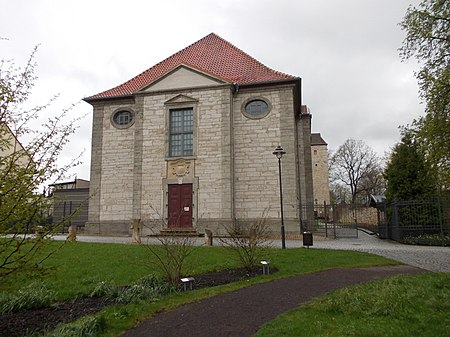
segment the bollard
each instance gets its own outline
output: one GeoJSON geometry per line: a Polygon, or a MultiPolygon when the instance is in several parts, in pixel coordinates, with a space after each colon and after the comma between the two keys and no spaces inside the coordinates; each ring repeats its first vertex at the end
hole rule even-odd
{"type": "Polygon", "coordinates": [[[206,244],[209,246],[213,246],[213,234],[211,230],[207,229],[205,229],[206,244]]]}
{"type": "Polygon", "coordinates": [[[270,262],[268,261],[261,261],[262,269],[263,275],[269,275],[270,273],[270,268],[269,266],[270,262]]]}

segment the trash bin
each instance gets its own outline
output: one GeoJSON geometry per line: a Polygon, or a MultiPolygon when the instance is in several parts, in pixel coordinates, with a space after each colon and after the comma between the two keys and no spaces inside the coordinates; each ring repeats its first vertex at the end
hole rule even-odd
{"type": "Polygon", "coordinates": [[[303,246],[304,246],[308,247],[313,245],[313,236],[311,232],[306,231],[304,232],[303,233],[303,246]]]}

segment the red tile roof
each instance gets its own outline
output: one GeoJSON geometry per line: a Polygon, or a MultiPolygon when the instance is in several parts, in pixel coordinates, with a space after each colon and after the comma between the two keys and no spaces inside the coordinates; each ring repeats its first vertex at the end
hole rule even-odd
{"type": "Polygon", "coordinates": [[[264,82],[292,80],[298,78],[293,76],[270,69],[241,50],[217,35],[212,33],[173,55],[126,82],[116,87],[87,98],[86,100],[114,97],[129,95],[139,90],[153,82],[177,67],[184,64],[224,80],[231,83],[246,84],[250,84],[264,82]]]}

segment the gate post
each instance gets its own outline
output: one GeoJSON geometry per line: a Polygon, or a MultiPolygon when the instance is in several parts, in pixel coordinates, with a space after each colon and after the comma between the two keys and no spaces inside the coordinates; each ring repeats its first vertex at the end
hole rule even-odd
{"type": "Polygon", "coordinates": [[[337,237],[336,226],[337,213],[336,215],[336,206],[337,205],[333,204],[333,223],[334,239],[338,238],[337,237]]]}
{"type": "Polygon", "coordinates": [[[131,225],[132,233],[132,243],[140,244],[141,242],[141,219],[133,219],[132,226],[131,225]]]}
{"type": "Polygon", "coordinates": [[[393,211],[392,218],[392,222],[389,227],[390,227],[389,234],[389,238],[398,241],[399,239],[399,227],[398,210],[398,206],[397,201],[395,198],[392,204],[392,213],[393,211]]]}

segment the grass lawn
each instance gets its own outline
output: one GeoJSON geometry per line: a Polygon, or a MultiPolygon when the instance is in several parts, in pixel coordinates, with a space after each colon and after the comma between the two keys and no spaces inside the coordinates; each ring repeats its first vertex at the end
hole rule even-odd
{"type": "Polygon", "coordinates": [[[398,276],[338,290],[331,293],[281,315],[276,319],[263,326],[254,337],[282,336],[287,337],[307,336],[330,337],[353,336],[382,337],[386,336],[397,337],[419,336],[424,337],[441,337],[449,336],[450,330],[450,273],[428,273],[414,276],[398,276]]]}
{"type": "MultiPolygon", "coordinates": [[[[58,248],[55,254],[46,263],[47,267],[51,267],[50,271],[39,278],[52,290],[57,293],[57,300],[63,300],[90,293],[100,281],[109,281],[119,285],[129,284],[148,274],[158,274],[153,259],[145,248],[139,245],[111,244],[68,242],[62,245],[61,242],[52,242],[48,249],[58,248]]],[[[116,336],[133,325],[136,319],[142,319],[162,309],[169,309],[185,303],[244,287],[256,283],[297,274],[309,273],[335,267],[360,267],[380,265],[398,264],[397,262],[367,253],[298,248],[285,250],[277,249],[267,249],[264,253],[264,259],[270,260],[273,266],[278,268],[280,272],[267,276],[260,276],[248,281],[242,281],[226,285],[186,292],[172,294],[152,303],[141,303],[111,307],[97,314],[106,320],[106,330],[101,336],[116,336]]],[[[195,247],[191,255],[187,258],[184,270],[185,276],[193,275],[228,268],[239,267],[239,263],[234,258],[231,250],[224,247],[195,247]]],[[[14,292],[34,281],[31,277],[17,277],[7,284],[0,285],[0,292],[14,292]]]]}
{"type": "MultiPolygon", "coordinates": [[[[159,274],[154,259],[142,245],[71,242],[63,243],[54,241],[47,248],[51,250],[57,249],[50,259],[45,262],[45,266],[50,268],[46,273],[33,279],[26,275],[13,278],[6,284],[0,285],[0,291],[15,291],[38,279],[44,281],[48,287],[56,292],[60,300],[71,298],[75,296],[90,293],[99,281],[111,281],[119,285],[128,284],[148,274],[159,274]]],[[[264,259],[271,261],[271,265],[278,268],[280,272],[269,276],[270,279],[284,277],[291,275],[312,272],[335,267],[357,267],[392,264],[398,264],[397,262],[366,253],[299,248],[286,250],[276,249],[269,249],[265,251],[264,259]]],[[[187,276],[229,268],[240,267],[231,250],[224,247],[203,247],[194,247],[191,255],[187,257],[183,273],[187,276]]],[[[260,279],[267,280],[268,276],[260,279]]]]}

